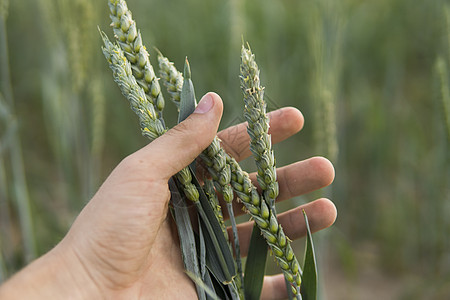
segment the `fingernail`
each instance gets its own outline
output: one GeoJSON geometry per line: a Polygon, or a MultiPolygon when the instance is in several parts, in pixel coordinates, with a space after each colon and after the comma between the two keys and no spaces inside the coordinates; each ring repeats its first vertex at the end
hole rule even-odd
{"type": "Polygon", "coordinates": [[[214,105],[214,102],[210,94],[205,94],[207,95],[203,96],[201,100],[198,104],[194,112],[194,113],[203,114],[209,112],[214,105]]]}

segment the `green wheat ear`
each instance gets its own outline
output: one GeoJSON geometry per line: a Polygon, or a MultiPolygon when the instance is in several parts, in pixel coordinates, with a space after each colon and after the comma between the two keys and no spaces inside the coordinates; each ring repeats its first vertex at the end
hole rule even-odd
{"type": "MultiPolygon", "coordinates": [[[[263,196],[261,200],[259,220],[255,217],[255,221],[263,234],[285,275],[285,277],[291,284],[293,292],[297,298],[301,298],[300,291],[301,278],[300,269],[298,262],[289,243],[284,241],[285,237],[282,228],[277,222],[276,216],[275,201],[279,193],[279,188],[276,176],[275,158],[272,148],[270,135],[268,134],[269,126],[269,120],[266,113],[266,104],[264,100],[264,88],[260,83],[260,71],[256,63],[254,54],[251,51],[249,46],[242,45],[241,55],[240,76],[240,84],[243,94],[243,98],[245,106],[244,111],[244,116],[248,124],[247,131],[250,137],[250,149],[256,162],[257,170],[257,180],[263,192],[263,196]],[[268,229],[263,227],[268,225],[268,229]]],[[[241,173],[236,179],[238,183],[241,176],[243,185],[246,181],[246,173],[241,173]]],[[[236,161],[231,161],[233,169],[239,174],[236,161]]],[[[235,186],[239,185],[235,181],[235,186]]],[[[241,186],[245,190],[244,185],[241,186]]]]}
{"type": "Polygon", "coordinates": [[[214,185],[212,180],[205,180],[203,187],[203,189],[210,202],[217,219],[218,219],[220,226],[221,224],[222,231],[226,239],[228,240],[228,235],[224,221],[221,207],[215,190],[214,185]]]}
{"type": "Polygon", "coordinates": [[[171,63],[167,57],[165,57],[157,48],[158,56],[159,72],[161,80],[170,96],[170,98],[174,103],[179,110],[181,97],[181,92],[183,84],[183,77],[182,73],[177,70],[172,62],[171,63]]]}
{"type": "Polygon", "coordinates": [[[122,93],[130,103],[131,109],[135,112],[138,117],[143,135],[153,140],[165,133],[166,129],[161,120],[159,119],[154,107],[147,99],[145,92],[136,81],[135,77],[133,76],[131,64],[129,63],[120,47],[115,44],[111,43],[105,33],[101,32],[104,45],[102,48],[103,53],[113,73],[114,80],[118,85],[122,93]]]}
{"type": "Polygon", "coordinates": [[[271,138],[268,133],[269,127],[269,120],[266,114],[266,104],[264,100],[264,88],[260,84],[260,80],[259,76],[260,72],[255,60],[255,57],[248,46],[248,50],[243,44],[241,54],[240,79],[242,92],[245,105],[244,112],[244,116],[248,124],[247,131],[251,138],[250,149],[256,162],[257,170],[257,180],[264,194],[264,198],[273,210],[275,206],[275,200],[279,193],[279,188],[276,176],[275,157],[272,149],[271,138]]]}
{"type": "Polygon", "coordinates": [[[115,37],[124,53],[131,64],[131,68],[137,82],[144,90],[147,98],[154,106],[160,118],[162,118],[162,113],[164,106],[164,99],[160,89],[159,83],[149,59],[149,55],[145,47],[142,43],[142,37],[136,26],[136,22],[132,18],[132,14],[124,0],[109,0],[110,16],[112,21],[111,25],[114,31],[115,37]]]}
{"type": "Polygon", "coordinates": [[[259,195],[256,188],[252,183],[248,173],[242,170],[240,166],[235,159],[227,155],[227,160],[231,167],[231,182],[234,190],[243,203],[247,211],[255,221],[256,224],[261,231],[266,241],[275,257],[287,280],[291,283],[294,294],[299,298],[300,296],[301,272],[300,266],[291,246],[289,240],[286,236],[273,211],[259,195]]]}

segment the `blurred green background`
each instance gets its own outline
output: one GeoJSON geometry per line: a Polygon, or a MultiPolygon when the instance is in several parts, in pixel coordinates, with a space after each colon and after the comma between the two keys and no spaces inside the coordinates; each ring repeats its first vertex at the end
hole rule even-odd
{"type": "MultiPolygon", "coordinates": [[[[449,90],[450,52],[450,2],[441,0],[303,0],[211,0],[207,1],[127,0],[156,69],[154,45],[182,69],[185,56],[190,60],[197,97],[208,91],[215,91],[223,97],[225,107],[222,128],[242,121],[242,103],[238,77],[242,35],[249,42],[261,69],[261,78],[271,110],[284,106],[295,106],[303,112],[306,122],[301,133],[275,147],[278,166],[317,155],[327,156],[336,166],[336,179],[330,188],[294,199],[281,207],[286,208],[324,196],[332,198],[338,209],[338,220],[332,228],[316,235],[322,299],[450,299],[450,293],[450,94],[449,90]]],[[[0,281],[5,279],[34,257],[47,251],[61,239],[76,215],[119,161],[146,143],[139,130],[137,120],[120,94],[100,50],[101,42],[97,25],[112,38],[107,1],[73,0],[0,0],[0,247],[0,281]]],[[[176,108],[168,102],[165,114],[168,125],[174,125],[176,118],[176,108]]],[[[243,162],[247,170],[254,168],[251,162],[243,162]]],[[[272,264],[270,272],[278,272],[272,264]]]]}

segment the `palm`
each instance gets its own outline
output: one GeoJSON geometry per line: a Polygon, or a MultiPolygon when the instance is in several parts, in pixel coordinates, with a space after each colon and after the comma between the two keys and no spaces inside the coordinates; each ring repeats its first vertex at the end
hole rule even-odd
{"type": "MultiPolygon", "coordinates": [[[[140,295],[147,295],[148,299],[197,299],[196,291],[192,282],[185,274],[183,264],[181,259],[178,237],[171,221],[168,217],[163,223],[157,236],[153,247],[148,257],[151,262],[140,278],[135,286],[139,291],[140,295]]],[[[140,298],[145,299],[145,297],[140,298]]]]}

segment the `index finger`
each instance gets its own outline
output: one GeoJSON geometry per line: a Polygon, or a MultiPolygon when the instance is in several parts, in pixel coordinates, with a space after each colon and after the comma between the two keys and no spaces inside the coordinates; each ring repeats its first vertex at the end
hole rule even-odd
{"type": "MultiPolygon", "coordinates": [[[[303,116],[298,109],[291,107],[286,107],[268,113],[269,121],[269,134],[271,134],[272,144],[280,142],[288,138],[302,129],[304,122],[303,116]]],[[[250,156],[251,154],[249,147],[250,142],[250,138],[247,132],[247,122],[245,122],[225,129],[218,133],[219,138],[222,140],[222,146],[226,152],[232,156],[238,161],[240,161],[250,156]]]]}

